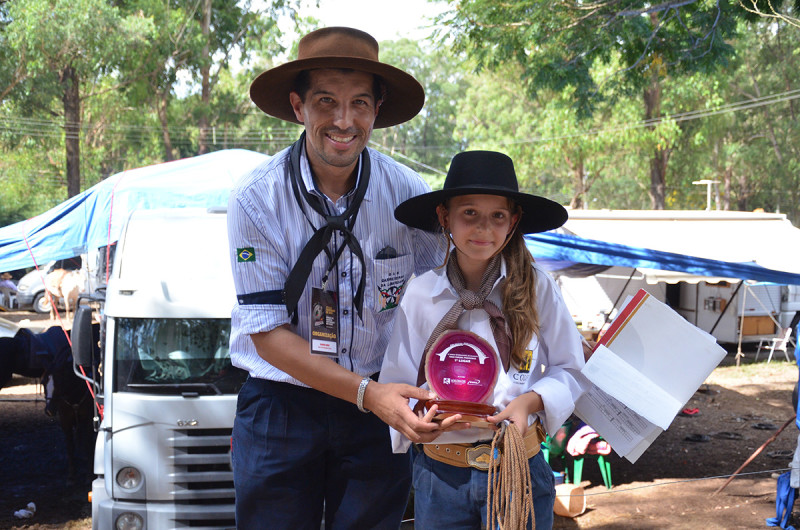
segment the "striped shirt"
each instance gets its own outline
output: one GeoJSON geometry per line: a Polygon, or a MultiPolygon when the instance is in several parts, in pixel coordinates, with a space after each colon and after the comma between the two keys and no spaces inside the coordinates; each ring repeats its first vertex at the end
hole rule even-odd
{"type": "MultiPolygon", "coordinates": [[[[419,175],[380,152],[369,149],[371,168],[370,181],[352,231],[362,248],[366,270],[366,280],[362,318],[358,315],[352,303],[363,271],[358,257],[345,248],[328,279],[327,289],[338,292],[339,314],[338,363],[359,375],[369,375],[379,371],[391,331],[397,305],[411,274],[421,274],[443,263],[443,249],[435,235],[407,227],[394,219],[394,210],[403,200],[431,190],[419,175]],[[396,249],[396,258],[376,259],[384,247],[396,249]]],[[[237,296],[283,289],[285,281],[314,230],[324,225],[324,218],[305,203],[300,209],[288,178],[289,151],[288,147],[245,176],[231,193],[228,210],[228,225],[230,256],[237,296]]],[[[246,370],[254,377],[305,386],[296,379],[272,366],[258,355],[250,335],[291,323],[291,318],[284,304],[258,304],[236,304],[232,313],[231,358],[234,365],[246,370]]],[[[323,251],[316,259],[297,308],[298,319],[293,331],[308,341],[311,327],[311,287],[320,287],[324,275],[330,264],[327,254],[323,251]]],[[[301,159],[301,178],[309,193],[319,196],[330,215],[342,214],[352,199],[355,189],[334,202],[316,190],[304,149],[301,159]]],[[[337,231],[328,245],[332,255],[343,243],[344,238],[337,231]]]]}

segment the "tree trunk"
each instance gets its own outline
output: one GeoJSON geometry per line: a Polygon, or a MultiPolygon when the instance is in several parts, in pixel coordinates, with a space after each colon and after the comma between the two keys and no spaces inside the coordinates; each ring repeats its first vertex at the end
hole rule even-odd
{"type": "Polygon", "coordinates": [[[744,175],[740,175],[738,179],[739,181],[739,194],[737,202],[737,211],[748,211],[748,201],[750,193],[748,183],[746,178],[744,175]]]}
{"type": "MultiPolygon", "coordinates": [[[[650,186],[649,193],[651,200],[651,209],[661,210],[665,209],[666,172],[671,149],[667,148],[658,147],[654,149],[650,162],[650,186]]],[[[651,83],[644,90],[645,120],[651,120],[661,116],[661,87],[657,72],[653,72],[651,83]]],[[[655,124],[649,127],[654,128],[655,124]]]]}
{"type": "Polygon", "coordinates": [[[726,211],[730,210],[731,202],[732,180],[733,167],[727,165],[724,170],[723,177],[723,184],[724,188],[723,199],[723,204],[722,208],[726,211]]]}
{"type": "Polygon", "coordinates": [[[77,72],[69,65],[60,72],[60,80],[63,86],[63,98],[65,129],[66,171],[68,199],[80,193],[80,110],[79,81],[77,72]]]}
{"type": "Polygon", "coordinates": [[[161,127],[162,137],[164,145],[165,161],[170,161],[174,160],[174,153],[170,134],[168,128],[167,107],[168,109],[168,91],[159,91],[157,103],[157,112],[161,127]]]}
{"type": "Polygon", "coordinates": [[[580,157],[573,163],[569,156],[565,152],[564,157],[571,172],[573,177],[573,183],[574,189],[573,196],[570,202],[570,208],[575,209],[579,209],[583,208],[583,198],[586,192],[584,168],[585,170],[583,157],[580,157]]]}
{"type": "Polygon", "coordinates": [[[198,141],[198,154],[203,154],[208,153],[210,149],[208,143],[209,131],[210,127],[208,118],[210,109],[210,67],[211,63],[209,37],[210,39],[211,8],[212,0],[204,0],[203,11],[202,33],[204,42],[201,59],[201,110],[198,121],[199,130],[198,141]]]}

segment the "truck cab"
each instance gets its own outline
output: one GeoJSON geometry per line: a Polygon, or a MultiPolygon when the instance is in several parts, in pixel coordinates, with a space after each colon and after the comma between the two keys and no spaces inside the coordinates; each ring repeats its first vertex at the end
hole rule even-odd
{"type": "MultiPolygon", "coordinates": [[[[94,464],[96,477],[92,487],[92,529],[234,528],[234,494],[230,450],[237,395],[248,374],[231,365],[229,353],[230,313],[236,301],[230,267],[225,210],[183,208],[133,211],[118,242],[113,266],[99,314],[100,328],[100,361],[94,381],[103,412],[97,438],[94,464]]],[[[91,319],[86,319],[87,306],[82,307],[73,330],[76,365],[92,364],[91,319]]]]}

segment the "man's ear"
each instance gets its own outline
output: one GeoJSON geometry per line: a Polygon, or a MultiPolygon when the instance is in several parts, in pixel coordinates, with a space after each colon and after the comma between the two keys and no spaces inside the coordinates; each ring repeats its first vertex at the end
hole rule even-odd
{"type": "Polygon", "coordinates": [[[300,123],[304,123],[304,119],[303,108],[304,104],[298,93],[292,91],[289,95],[290,103],[294,111],[296,117],[300,123]]]}

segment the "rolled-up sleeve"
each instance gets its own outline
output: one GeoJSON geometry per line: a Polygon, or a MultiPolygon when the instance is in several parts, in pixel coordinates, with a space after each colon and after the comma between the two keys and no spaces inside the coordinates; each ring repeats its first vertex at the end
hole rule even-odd
{"type": "MultiPolygon", "coordinates": [[[[270,210],[255,207],[248,199],[240,194],[233,194],[229,202],[228,215],[228,232],[233,276],[237,297],[270,291],[281,290],[289,273],[289,267],[285,258],[287,242],[281,240],[281,231],[273,230],[267,232],[265,226],[281,226],[270,210]]],[[[233,310],[232,317],[235,321],[234,328],[240,333],[248,335],[271,330],[289,322],[288,313],[284,304],[238,303],[233,310]]]]}

